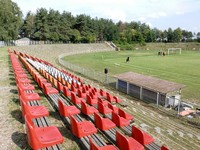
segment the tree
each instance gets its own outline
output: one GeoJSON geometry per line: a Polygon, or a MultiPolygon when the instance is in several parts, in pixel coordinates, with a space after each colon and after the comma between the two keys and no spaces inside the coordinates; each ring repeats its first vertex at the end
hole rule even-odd
{"type": "Polygon", "coordinates": [[[32,36],[34,32],[35,28],[35,15],[29,11],[26,16],[25,21],[24,19],[24,23],[22,27],[22,33],[24,37],[32,38],[32,36]]]}
{"type": "Polygon", "coordinates": [[[20,9],[17,4],[13,2],[10,0],[0,0],[0,40],[6,41],[10,40],[14,40],[17,39],[19,32],[19,28],[21,27],[22,21],[22,13],[20,9]]]}
{"type": "Polygon", "coordinates": [[[182,38],[182,30],[179,28],[178,28],[174,30],[173,35],[173,42],[180,42],[182,38]]]}
{"type": "Polygon", "coordinates": [[[42,9],[38,9],[36,14],[35,21],[35,26],[36,28],[34,34],[34,38],[37,40],[42,40],[46,41],[49,37],[50,32],[49,34],[48,18],[48,11],[44,8],[40,8],[42,9]]]}

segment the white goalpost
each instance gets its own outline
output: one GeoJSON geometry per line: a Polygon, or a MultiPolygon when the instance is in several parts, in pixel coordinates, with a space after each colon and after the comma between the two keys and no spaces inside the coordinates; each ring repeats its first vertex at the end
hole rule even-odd
{"type": "Polygon", "coordinates": [[[171,51],[172,54],[176,52],[174,51],[179,51],[179,54],[181,54],[181,50],[183,49],[180,48],[168,48],[168,55],[169,55],[171,51]]]}

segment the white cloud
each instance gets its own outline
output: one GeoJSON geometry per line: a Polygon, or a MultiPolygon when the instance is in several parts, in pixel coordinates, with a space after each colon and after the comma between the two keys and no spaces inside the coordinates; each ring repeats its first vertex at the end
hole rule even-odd
{"type": "Polygon", "coordinates": [[[126,21],[126,15],[123,11],[117,10],[105,10],[104,12],[103,10],[103,15],[108,17],[105,18],[109,18],[116,22],[118,22],[120,20],[124,22],[126,21]]]}
{"type": "Polygon", "coordinates": [[[141,17],[140,16],[139,21],[145,21],[147,19],[145,17],[141,17]]]}
{"type": "Polygon", "coordinates": [[[147,17],[151,18],[155,18],[153,19],[157,18],[164,17],[168,15],[164,12],[155,12],[157,13],[152,13],[147,15],[147,17]]]}

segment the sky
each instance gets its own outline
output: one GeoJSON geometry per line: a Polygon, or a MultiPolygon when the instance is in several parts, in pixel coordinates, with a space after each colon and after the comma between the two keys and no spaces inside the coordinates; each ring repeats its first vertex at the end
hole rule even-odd
{"type": "Polygon", "coordinates": [[[51,8],[60,11],[61,14],[64,11],[71,12],[74,16],[82,14],[88,15],[92,17],[111,19],[115,22],[117,22],[120,20],[124,22],[129,22],[134,21],[148,24],[152,28],[157,28],[161,30],[167,30],[170,26],[173,30],[179,27],[182,29],[190,31],[195,32],[195,33],[200,32],[200,0],[11,0],[17,3],[23,13],[24,17],[25,17],[28,11],[36,13],[37,9],[41,8],[45,8],[48,10],[51,8]]]}

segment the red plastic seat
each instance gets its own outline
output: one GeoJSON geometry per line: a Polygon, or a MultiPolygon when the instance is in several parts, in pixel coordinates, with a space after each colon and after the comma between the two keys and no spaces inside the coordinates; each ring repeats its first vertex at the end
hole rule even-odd
{"type": "Polygon", "coordinates": [[[130,121],[122,117],[121,117],[117,114],[113,112],[112,113],[112,121],[119,127],[121,127],[126,126],[130,124],[130,121]]]}
{"type": "Polygon", "coordinates": [[[17,73],[15,74],[17,78],[28,78],[28,75],[25,73],[21,73],[23,74],[19,73],[21,74],[17,73]]]}
{"type": "Polygon", "coordinates": [[[36,79],[40,88],[43,88],[43,83],[47,82],[48,81],[44,78],[38,78],[36,79]]]}
{"type": "Polygon", "coordinates": [[[24,92],[21,88],[17,88],[19,89],[19,96],[20,100],[22,100],[26,102],[36,100],[40,100],[40,98],[39,94],[34,92],[35,93],[28,93],[24,92]]]}
{"type": "Polygon", "coordinates": [[[79,138],[93,134],[97,132],[97,130],[94,125],[94,123],[93,125],[90,121],[86,121],[78,122],[72,115],[70,118],[71,130],[74,135],[79,138]]]}
{"type": "Polygon", "coordinates": [[[106,92],[104,90],[100,89],[100,95],[104,97],[106,97],[106,92]]]}
{"type": "Polygon", "coordinates": [[[45,94],[47,95],[54,94],[58,94],[59,93],[58,90],[52,87],[50,87],[46,85],[43,83],[44,91],[45,94]]]}
{"type": "Polygon", "coordinates": [[[92,98],[98,99],[97,98],[101,96],[100,94],[95,87],[91,90],[92,98]]]}
{"type": "Polygon", "coordinates": [[[74,106],[68,106],[64,105],[64,104],[59,98],[58,100],[58,105],[59,109],[58,110],[60,115],[66,117],[70,117],[68,116],[79,114],[80,112],[81,111],[74,106]]]}
{"type": "Polygon", "coordinates": [[[112,97],[114,96],[110,95],[107,91],[106,96],[106,98],[109,102],[113,103],[111,102],[116,102],[116,100],[112,97]]]}
{"type": "Polygon", "coordinates": [[[114,98],[117,104],[118,103],[122,102],[122,100],[115,96],[113,96],[113,100],[114,98]]]}
{"type": "Polygon", "coordinates": [[[98,111],[104,115],[107,114],[112,113],[112,109],[108,108],[107,106],[102,104],[102,103],[98,101],[98,111]]]}
{"type": "MultiPolygon", "coordinates": [[[[77,90],[73,84],[71,84],[71,91],[77,93],[77,90]]],[[[72,81],[72,83],[73,83],[73,82],[72,81]]]]}
{"type": "Polygon", "coordinates": [[[99,97],[98,100],[98,102],[101,102],[104,106],[108,106],[108,104],[109,102],[104,100],[99,97]]]}
{"type": "Polygon", "coordinates": [[[81,92],[81,90],[79,88],[77,92],[78,97],[82,98],[86,98],[86,93],[81,92]]]}
{"type": "Polygon", "coordinates": [[[117,130],[116,132],[116,144],[120,150],[144,150],[144,149],[143,145],[142,145],[133,138],[131,137],[127,137],[119,132],[117,130]]]}
{"type": "Polygon", "coordinates": [[[112,145],[108,145],[100,147],[97,146],[92,140],[92,138],[89,138],[90,146],[90,150],[118,150],[112,145]]]}
{"type": "Polygon", "coordinates": [[[114,113],[115,112],[117,114],[118,114],[118,110],[119,108],[115,106],[114,106],[110,103],[108,103],[108,108],[112,109],[114,113]]]}
{"type": "Polygon", "coordinates": [[[58,91],[62,92],[63,90],[63,85],[59,82],[57,82],[57,85],[58,91]]]}
{"type": "Polygon", "coordinates": [[[132,126],[132,137],[136,140],[143,145],[147,145],[153,142],[154,142],[154,138],[150,136],[150,135],[139,129],[134,126],[132,126]]]}
{"type": "Polygon", "coordinates": [[[124,118],[128,120],[133,120],[135,118],[133,116],[127,113],[123,110],[119,108],[118,111],[119,116],[124,118]]]}
{"type": "Polygon", "coordinates": [[[28,84],[18,83],[18,85],[16,86],[18,86],[23,90],[35,90],[35,88],[32,84],[28,84]]]}
{"type": "Polygon", "coordinates": [[[30,116],[25,115],[26,131],[28,139],[28,142],[31,148],[35,150],[40,149],[47,147],[53,146],[54,145],[63,143],[64,139],[57,128],[58,127],[53,126],[43,127],[35,127],[30,116]]]}
{"type": "Polygon", "coordinates": [[[72,103],[76,105],[81,104],[81,103],[83,100],[83,98],[80,98],[76,96],[74,92],[71,92],[71,99],[72,103]]]}
{"type": "Polygon", "coordinates": [[[37,118],[45,116],[48,116],[49,114],[49,113],[46,107],[44,106],[30,106],[25,103],[27,102],[21,101],[22,111],[23,116],[28,115],[32,118],[37,118]]]}
{"type": "Polygon", "coordinates": [[[107,118],[103,118],[99,115],[96,113],[94,113],[94,122],[97,128],[99,128],[99,129],[104,131],[107,130],[111,129],[116,127],[116,126],[111,120],[107,118]]]}
{"type": "Polygon", "coordinates": [[[88,104],[93,106],[93,105],[97,104],[97,99],[95,99],[91,98],[91,96],[87,94],[86,97],[86,101],[88,104]]]}
{"type": "Polygon", "coordinates": [[[170,149],[165,146],[163,146],[162,145],[161,150],[168,150],[170,149]]]}
{"type": "Polygon", "coordinates": [[[92,115],[96,112],[98,112],[98,110],[92,106],[87,106],[87,104],[85,102],[81,101],[81,112],[86,115],[92,115]]]}
{"type": "Polygon", "coordinates": [[[17,83],[31,83],[31,80],[27,78],[16,78],[17,83]]]}
{"type": "Polygon", "coordinates": [[[63,93],[66,97],[70,98],[71,96],[71,92],[68,88],[67,86],[63,86],[63,93]]]}

